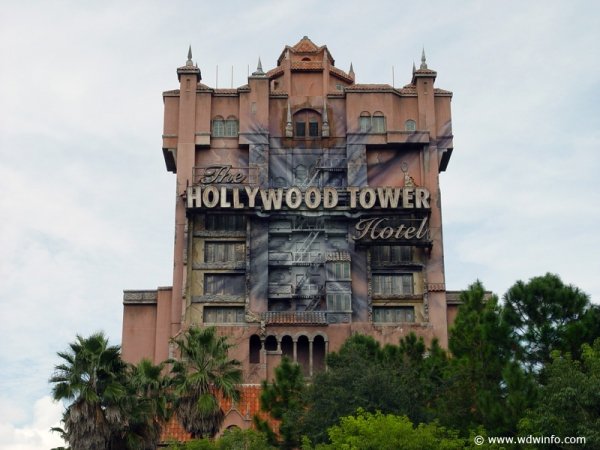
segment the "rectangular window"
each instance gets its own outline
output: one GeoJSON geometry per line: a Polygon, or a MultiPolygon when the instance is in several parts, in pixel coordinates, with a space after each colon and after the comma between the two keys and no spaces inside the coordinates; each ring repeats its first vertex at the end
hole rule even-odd
{"type": "Polygon", "coordinates": [[[239,215],[229,215],[211,214],[206,216],[205,225],[205,229],[208,231],[246,231],[246,217],[239,215]]]}
{"type": "Polygon", "coordinates": [[[204,308],[203,323],[237,323],[244,322],[245,319],[244,314],[244,307],[215,307],[205,306],[204,308]]]}
{"type": "Polygon", "coordinates": [[[295,135],[300,137],[304,137],[306,134],[306,126],[305,122],[296,122],[295,124],[295,128],[296,132],[295,135]]]}
{"type": "Polygon", "coordinates": [[[404,322],[408,322],[412,323],[415,322],[414,306],[398,306],[396,307],[373,307],[373,322],[393,323],[404,322]]]}
{"type": "Polygon", "coordinates": [[[327,296],[327,307],[328,311],[333,312],[351,312],[351,295],[348,293],[328,293],[327,296]]]}
{"type": "Polygon", "coordinates": [[[224,262],[240,262],[245,260],[245,243],[241,242],[205,242],[205,262],[213,263],[224,262]]]}
{"type": "Polygon", "coordinates": [[[232,137],[233,137],[237,136],[238,132],[238,125],[237,120],[233,119],[229,119],[225,121],[225,136],[232,137]]]}
{"type": "Polygon", "coordinates": [[[360,130],[361,132],[366,133],[370,131],[371,127],[371,117],[369,116],[361,116],[359,120],[360,130]]]}
{"type": "Polygon", "coordinates": [[[413,284],[413,274],[374,274],[372,277],[372,286],[373,294],[380,295],[395,295],[393,294],[405,295],[414,293],[413,284]]]}
{"type": "Polygon", "coordinates": [[[390,245],[382,245],[380,246],[375,246],[371,247],[371,253],[372,263],[376,265],[383,264],[398,264],[404,262],[412,262],[412,247],[408,246],[390,245]]]}
{"type": "Polygon", "coordinates": [[[220,119],[216,119],[214,120],[213,121],[213,136],[217,137],[221,137],[225,135],[225,130],[224,121],[220,119]]]}
{"type": "Polygon", "coordinates": [[[334,262],[336,263],[331,263],[330,268],[330,275],[331,279],[338,280],[350,280],[350,262],[334,262]]]}
{"type": "Polygon", "coordinates": [[[385,131],[385,117],[383,116],[373,116],[372,121],[372,132],[375,133],[384,133],[385,131]]]}
{"type": "Polygon", "coordinates": [[[245,294],[245,274],[205,274],[204,281],[204,294],[221,295],[235,295],[237,296],[245,294]]]}
{"type": "Polygon", "coordinates": [[[319,137],[318,122],[312,121],[310,122],[309,123],[309,136],[312,137],[319,137]]]}

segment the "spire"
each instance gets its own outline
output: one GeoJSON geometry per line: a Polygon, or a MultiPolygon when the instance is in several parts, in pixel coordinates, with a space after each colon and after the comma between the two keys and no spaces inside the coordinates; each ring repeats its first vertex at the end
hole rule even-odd
{"type": "Polygon", "coordinates": [[[322,121],[323,121],[322,128],[322,137],[329,137],[330,134],[330,130],[328,120],[327,104],[326,99],[326,95],[324,98],[323,110],[322,121]]]}
{"type": "Polygon", "coordinates": [[[421,62],[420,69],[425,69],[429,68],[427,66],[425,52],[424,47],[423,47],[421,59],[421,62]]]}
{"type": "Polygon", "coordinates": [[[265,76],[265,74],[263,70],[261,61],[260,57],[259,57],[256,71],[251,74],[254,76],[265,76]]]}
{"type": "Polygon", "coordinates": [[[197,81],[201,80],[201,72],[197,64],[192,59],[192,52],[191,45],[189,45],[187,56],[187,60],[184,66],[178,68],[177,71],[178,79],[181,80],[181,75],[184,74],[197,75],[197,81]]]}
{"type": "Polygon", "coordinates": [[[192,60],[192,51],[191,46],[190,44],[188,51],[187,59],[186,64],[186,66],[193,66],[194,64],[192,60]]]}
{"type": "Polygon", "coordinates": [[[348,73],[350,77],[354,80],[355,79],[355,75],[352,62],[351,62],[349,71],[348,73]]]}
{"type": "Polygon", "coordinates": [[[288,97],[287,108],[287,120],[285,130],[285,136],[289,138],[289,137],[293,137],[293,129],[292,122],[291,107],[290,102],[288,97]]]}

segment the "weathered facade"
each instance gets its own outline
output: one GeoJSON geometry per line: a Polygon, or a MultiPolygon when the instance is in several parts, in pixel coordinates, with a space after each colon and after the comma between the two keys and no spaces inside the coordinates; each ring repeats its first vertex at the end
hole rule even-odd
{"type": "MultiPolygon", "coordinates": [[[[173,286],[152,291],[124,291],[123,356],[131,362],[147,356],[158,362],[170,356],[169,339],[191,325],[214,325],[236,345],[233,356],[242,362],[246,384],[254,385],[271,376],[283,354],[299,362],[307,376],[325,368],[325,353],[336,350],[353,333],[369,334],[383,343],[395,343],[412,331],[429,341],[436,336],[446,346],[449,311],[445,287],[439,174],[447,168],[452,151],[451,93],[434,87],[436,72],[428,68],[423,54],[420,68],[413,70],[411,82],[400,89],[386,84],[356,84],[352,66],[348,73],[337,68],[326,46],[317,46],[306,36],[292,47],[286,46],[273,69],[265,73],[260,65],[245,85],[235,89],[213,89],[201,83],[200,69],[188,58],[186,65],[177,69],[180,89],[164,92],[163,152],[167,169],[176,174],[175,240],[173,286]]],[[[248,426],[250,412],[231,409],[224,425],[248,426]]]]}

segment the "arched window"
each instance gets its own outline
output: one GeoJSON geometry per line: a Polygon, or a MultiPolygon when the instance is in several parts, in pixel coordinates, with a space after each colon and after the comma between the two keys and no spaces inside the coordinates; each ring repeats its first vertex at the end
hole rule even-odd
{"type": "Polygon", "coordinates": [[[385,117],[382,112],[378,111],[373,114],[372,121],[372,130],[370,130],[374,133],[383,133],[386,131],[385,118],[385,117]]]}
{"type": "Polygon", "coordinates": [[[326,349],[324,337],[320,335],[316,335],[314,339],[313,344],[313,372],[322,372],[325,368],[325,359],[326,349]]]}
{"type": "Polygon", "coordinates": [[[278,343],[276,337],[272,335],[267,336],[267,337],[265,341],[265,350],[270,351],[276,351],[278,347],[278,343]]]}
{"type": "Polygon", "coordinates": [[[217,116],[213,119],[212,128],[212,135],[215,137],[223,137],[225,134],[225,122],[222,116],[217,116]]]}
{"type": "Polygon", "coordinates": [[[282,356],[286,356],[287,357],[291,360],[293,360],[293,350],[294,344],[292,339],[288,334],[281,339],[281,346],[282,356]]]}
{"type": "Polygon", "coordinates": [[[225,122],[225,126],[224,135],[228,137],[236,137],[238,134],[238,121],[236,117],[234,116],[229,116],[225,122]]]}
{"type": "Polygon", "coordinates": [[[260,363],[260,359],[261,341],[259,336],[254,334],[250,337],[249,344],[249,362],[252,364],[260,363]]]}
{"type": "Polygon", "coordinates": [[[416,123],[414,120],[410,119],[405,121],[405,131],[413,132],[416,131],[416,123]]]}
{"type": "Polygon", "coordinates": [[[371,116],[369,112],[365,111],[364,111],[360,113],[359,122],[360,132],[365,133],[366,133],[370,132],[371,128],[371,116]]]}

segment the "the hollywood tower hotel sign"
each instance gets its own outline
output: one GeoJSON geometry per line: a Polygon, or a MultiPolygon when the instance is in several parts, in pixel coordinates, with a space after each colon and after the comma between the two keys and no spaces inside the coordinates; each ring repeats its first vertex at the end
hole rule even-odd
{"type": "Polygon", "coordinates": [[[242,362],[246,384],[257,383],[270,376],[284,354],[300,363],[308,376],[324,368],[325,353],[336,349],[353,333],[369,334],[382,342],[394,343],[410,332],[447,342],[447,306],[444,275],[439,174],[447,168],[452,150],[450,92],[434,87],[436,72],[428,68],[424,56],[403,87],[356,83],[354,71],[338,69],[327,46],[318,46],[305,36],[295,46],[285,46],[274,68],[265,72],[260,65],[244,85],[233,89],[216,89],[201,83],[201,73],[189,54],[187,63],[178,69],[179,89],[163,92],[164,108],[163,152],[167,168],[177,176],[173,286],[147,291],[125,291],[123,353],[132,362],[146,356],[158,361],[169,357],[169,339],[191,325],[215,326],[236,345],[233,356],[242,362]]]}

